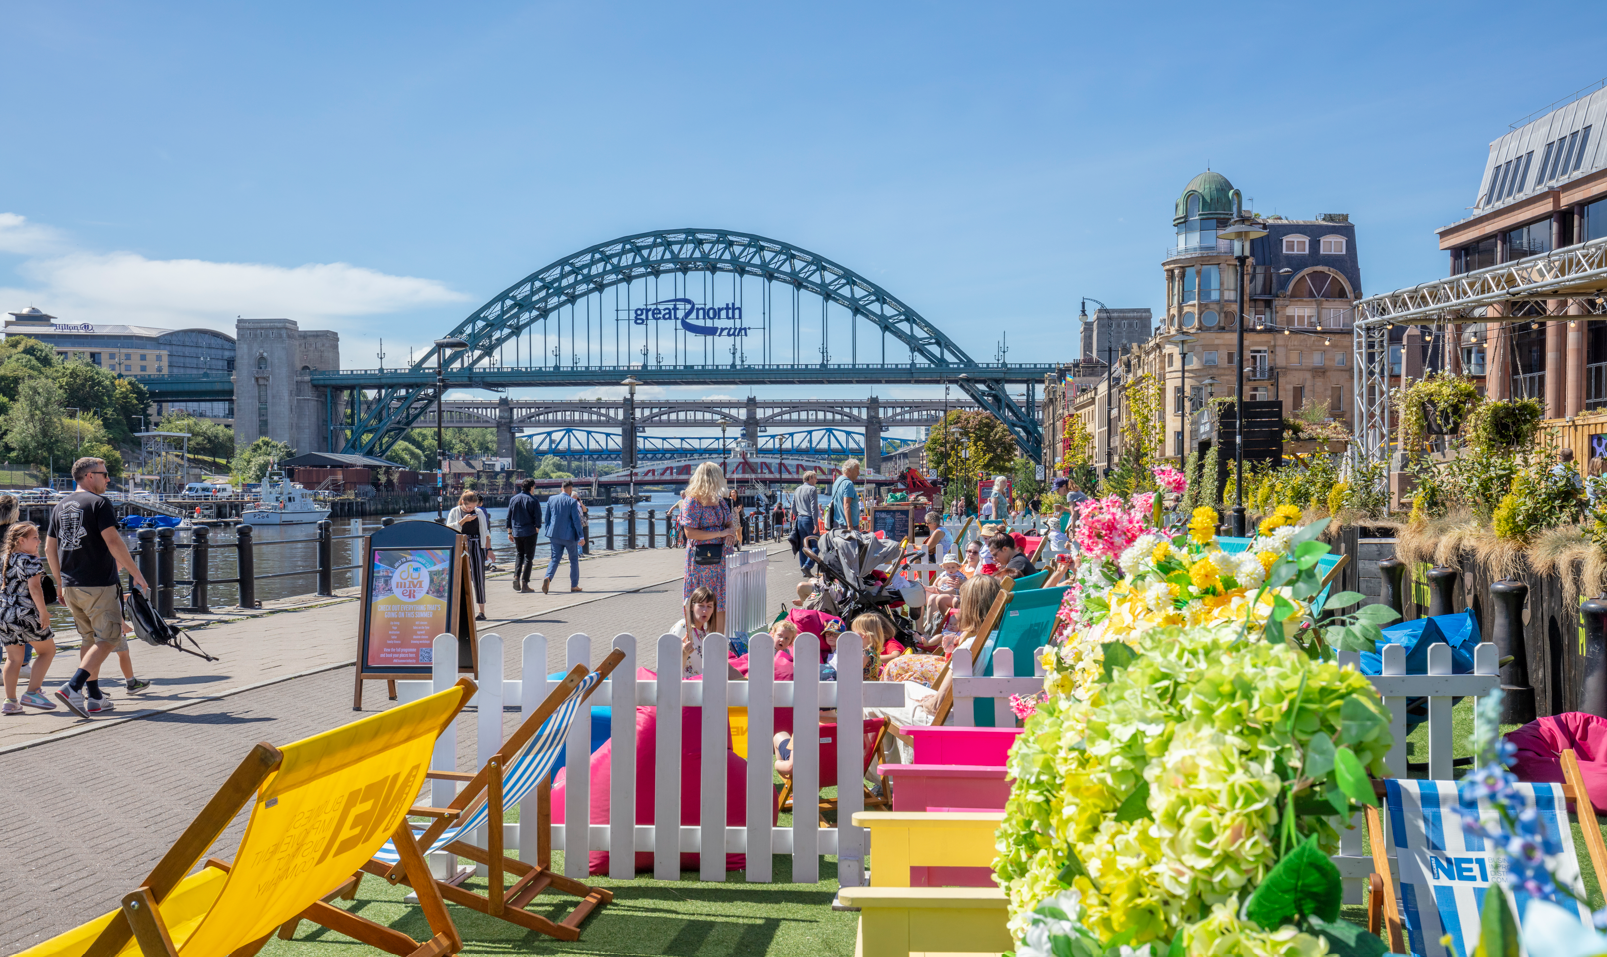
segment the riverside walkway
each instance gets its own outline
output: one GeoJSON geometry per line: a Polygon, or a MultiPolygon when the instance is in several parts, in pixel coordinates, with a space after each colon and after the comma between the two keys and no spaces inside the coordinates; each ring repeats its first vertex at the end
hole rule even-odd
{"type": "MultiPolygon", "coordinates": [[[[0,885],[0,953],[13,953],[113,908],[143,877],[255,742],[285,743],[344,724],[357,716],[351,709],[358,605],[354,589],[334,598],[287,600],[253,614],[217,615],[191,632],[203,648],[221,660],[215,663],[134,641],[132,647],[138,674],[154,682],[145,694],[130,696],[108,680],[118,710],[106,716],[82,720],[65,709],[0,719],[0,800],[10,810],[4,846],[8,873],[0,885]]],[[[506,674],[519,675],[522,638],[534,632],[551,638],[549,670],[561,670],[564,639],[578,632],[592,637],[595,660],[605,654],[617,633],[656,639],[680,616],[685,554],[680,548],[597,554],[581,562],[583,593],[568,593],[565,568],[550,595],[515,593],[505,572],[487,581],[488,617],[479,627],[507,638],[506,674]]],[[[770,556],[769,603],[774,609],[792,598],[799,573],[787,545],[766,544],[770,556]]],[[[459,767],[473,771],[475,736],[472,710],[459,719],[459,767]]],[[[383,681],[366,684],[363,711],[370,713],[390,706],[383,681]]],[[[211,853],[226,853],[237,844],[246,820],[242,813],[211,853]]],[[[70,675],[76,650],[60,655],[47,688],[70,675]]],[[[641,665],[656,667],[650,642],[641,665]]],[[[109,660],[102,675],[117,673],[109,660]]]]}

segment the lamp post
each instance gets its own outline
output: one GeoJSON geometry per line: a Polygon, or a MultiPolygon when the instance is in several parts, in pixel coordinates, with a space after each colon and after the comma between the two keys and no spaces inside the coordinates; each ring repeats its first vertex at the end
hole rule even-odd
{"type": "Polygon", "coordinates": [[[1232,510],[1232,532],[1235,537],[1244,537],[1246,528],[1246,517],[1243,502],[1243,432],[1244,372],[1246,359],[1244,345],[1246,286],[1245,265],[1249,255],[1249,243],[1253,240],[1267,235],[1268,231],[1246,216],[1242,209],[1242,194],[1235,188],[1230,194],[1236,214],[1227,229],[1218,231],[1218,238],[1233,241],[1238,272],[1237,331],[1237,349],[1235,403],[1236,424],[1235,435],[1235,503],[1232,510]]]}
{"type": "Polygon", "coordinates": [[[722,472],[728,472],[729,468],[727,443],[727,431],[728,425],[722,422],[721,429],[722,472]]]}
{"type": "Polygon", "coordinates": [[[443,401],[446,382],[444,373],[447,349],[461,350],[469,348],[469,343],[458,337],[448,337],[434,341],[437,353],[436,393],[437,445],[437,523],[444,522],[443,508],[445,491],[444,475],[445,471],[446,453],[444,447],[444,418],[443,401]]]}
{"type": "Polygon", "coordinates": [[[636,513],[635,472],[637,455],[634,401],[636,390],[642,383],[633,376],[629,376],[621,383],[628,391],[625,401],[624,465],[629,469],[629,487],[630,501],[627,513],[629,517],[630,529],[627,539],[629,546],[634,548],[636,541],[636,513]]]}

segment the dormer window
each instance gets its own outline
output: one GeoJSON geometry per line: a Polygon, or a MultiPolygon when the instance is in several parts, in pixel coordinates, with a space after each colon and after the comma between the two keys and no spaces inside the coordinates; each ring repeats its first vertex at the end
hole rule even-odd
{"type": "Polygon", "coordinates": [[[1324,255],[1343,255],[1346,251],[1346,238],[1338,235],[1331,235],[1320,238],[1320,253],[1324,255]]]}
{"type": "Polygon", "coordinates": [[[1309,253],[1309,238],[1302,235],[1290,235],[1283,238],[1283,253],[1287,255],[1305,255],[1309,253]]]}
{"type": "Polygon", "coordinates": [[[1187,210],[1187,215],[1189,219],[1198,219],[1200,211],[1200,195],[1196,193],[1190,195],[1188,199],[1187,210]]]}

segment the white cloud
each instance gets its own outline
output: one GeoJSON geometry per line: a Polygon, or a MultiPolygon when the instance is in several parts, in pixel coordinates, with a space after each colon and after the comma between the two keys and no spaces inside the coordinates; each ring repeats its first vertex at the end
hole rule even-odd
{"type": "MultiPolygon", "coordinates": [[[[628,388],[624,386],[608,386],[583,389],[576,393],[574,399],[623,399],[628,392],[628,388]]],[[[636,395],[638,399],[666,397],[667,391],[664,387],[656,385],[642,385],[637,388],[636,395]]]]}
{"type": "Polygon", "coordinates": [[[292,318],[305,327],[343,327],[357,318],[462,302],[471,298],[434,280],[389,274],[346,263],[314,263],[291,267],[263,263],[219,262],[194,259],[158,260],[130,252],[103,253],[72,249],[58,230],[30,223],[16,214],[0,213],[0,250],[31,256],[16,270],[29,284],[29,288],[0,290],[8,310],[31,302],[67,321],[145,324],[165,327],[206,326],[232,332],[235,316],[292,318]]]}
{"type": "Polygon", "coordinates": [[[65,240],[62,234],[54,228],[28,222],[25,217],[12,213],[0,213],[0,252],[27,255],[34,255],[59,250],[65,246],[65,240]]]}

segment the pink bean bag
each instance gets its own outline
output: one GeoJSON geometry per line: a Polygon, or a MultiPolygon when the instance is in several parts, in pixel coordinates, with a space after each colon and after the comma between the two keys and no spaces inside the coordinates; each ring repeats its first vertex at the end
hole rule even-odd
{"type": "Polygon", "coordinates": [[[1538,719],[1505,735],[1518,751],[1511,770],[1523,782],[1564,782],[1560,758],[1561,752],[1571,748],[1576,752],[1583,780],[1592,804],[1598,813],[1607,813],[1607,718],[1581,712],[1570,712],[1538,719]]]}
{"type": "MultiPolygon", "coordinates": [[[[773,666],[774,680],[781,681],[794,681],[794,663],[790,652],[784,651],[778,651],[774,657],[773,666]]],[[[735,668],[746,678],[749,674],[749,653],[738,656],[730,656],[730,664],[735,668]]],[[[764,636],[754,636],[759,639],[764,636]]]]}
{"type": "MultiPolygon", "coordinates": [[[[657,716],[655,707],[637,707],[635,721],[636,771],[635,824],[655,824],[654,797],[657,716]]],[[[701,792],[701,708],[687,708],[682,711],[680,816],[682,825],[700,824],[701,792]]],[[[590,755],[589,778],[589,824],[609,824],[612,739],[590,755]]],[[[746,762],[731,751],[731,743],[728,731],[725,744],[727,825],[743,826],[746,822],[746,762]]],[[[555,825],[565,822],[564,797],[567,768],[556,776],[552,797],[552,817],[555,825]]],[[[609,851],[591,851],[588,860],[590,875],[607,875],[609,868],[609,851]]],[[[653,853],[636,852],[635,870],[653,870],[653,853]]],[[[727,870],[745,869],[745,854],[727,854],[727,870]]],[[[698,870],[699,854],[681,854],[681,869],[698,870]]],[[[641,667],[637,672],[638,681],[656,681],[656,674],[641,667]]]]}

